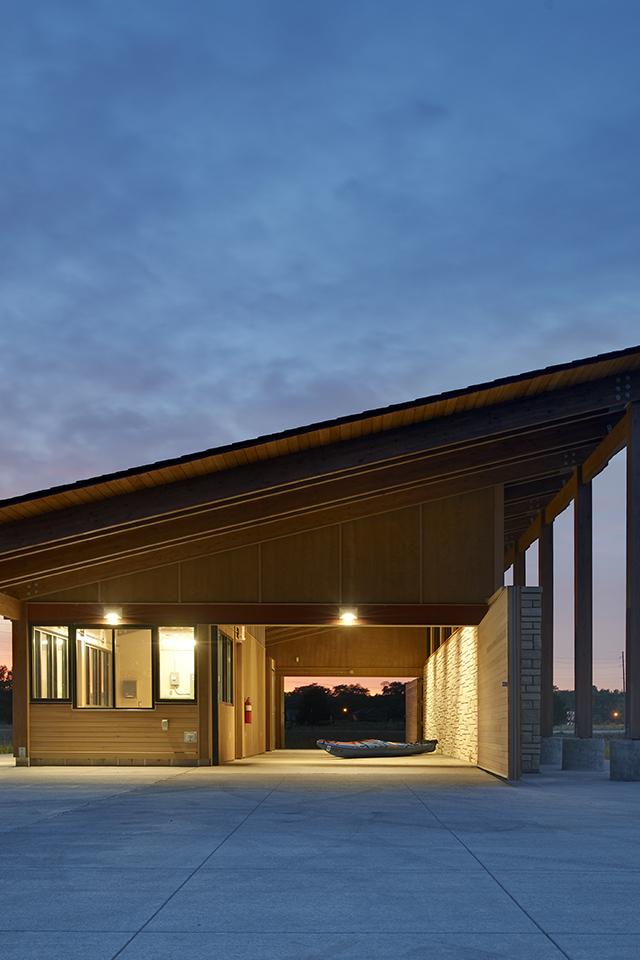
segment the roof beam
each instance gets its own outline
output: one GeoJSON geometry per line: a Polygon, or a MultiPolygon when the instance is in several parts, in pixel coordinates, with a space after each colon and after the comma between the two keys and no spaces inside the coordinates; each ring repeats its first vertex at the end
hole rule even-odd
{"type": "MultiPolygon", "coordinates": [[[[628,440],[630,419],[628,411],[622,416],[605,437],[585,459],[580,466],[580,474],[583,482],[589,482],[603,470],[614,456],[624,448],[628,440]]],[[[569,479],[517,540],[517,549],[521,551],[527,549],[539,536],[542,523],[550,524],[563,512],[576,497],[578,489],[578,467],[576,467],[569,479]]],[[[505,553],[505,562],[508,567],[513,561],[513,550],[510,546],[505,553]]]]}
{"type": "MultiPolygon", "coordinates": [[[[340,626],[340,605],[327,603],[285,604],[242,603],[126,603],[121,605],[123,622],[142,623],[167,626],[179,625],[185,622],[210,623],[242,623],[340,626]]],[[[360,626],[423,626],[430,623],[460,623],[466,625],[478,625],[488,610],[488,604],[358,604],[358,618],[360,626]]],[[[81,622],[87,625],[104,624],[105,604],[83,603],[30,602],[27,608],[28,620],[61,624],[81,622]]]]}
{"type": "MultiPolygon", "coordinates": [[[[547,499],[555,494],[562,485],[564,480],[558,477],[550,477],[542,479],[528,480],[523,483],[513,484],[506,487],[504,496],[505,500],[505,506],[514,506],[538,500],[541,498],[547,499]]],[[[570,473],[569,469],[566,473],[570,473]]]]}

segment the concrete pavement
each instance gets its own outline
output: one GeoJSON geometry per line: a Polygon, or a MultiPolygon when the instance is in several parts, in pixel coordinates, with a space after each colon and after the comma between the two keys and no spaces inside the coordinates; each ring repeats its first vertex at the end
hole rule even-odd
{"type": "Polygon", "coordinates": [[[1,887],[4,907],[3,960],[113,960],[198,960],[219,955],[227,960],[372,960],[414,958],[477,960],[484,958],[619,960],[640,956],[639,784],[609,781],[606,774],[551,771],[511,787],[471,767],[434,755],[396,760],[340,761],[318,751],[283,751],[215,769],[121,768],[17,768],[0,764],[1,887]]]}

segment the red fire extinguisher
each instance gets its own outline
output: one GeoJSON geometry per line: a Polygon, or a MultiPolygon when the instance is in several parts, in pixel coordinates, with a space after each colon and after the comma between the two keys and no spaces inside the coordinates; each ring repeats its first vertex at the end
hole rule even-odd
{"type": "Polygon", "coordinates": [[[244,720],[245,724],[252,724],[252,703],[251,699],[247,697],[244,703],[244,720]]]}

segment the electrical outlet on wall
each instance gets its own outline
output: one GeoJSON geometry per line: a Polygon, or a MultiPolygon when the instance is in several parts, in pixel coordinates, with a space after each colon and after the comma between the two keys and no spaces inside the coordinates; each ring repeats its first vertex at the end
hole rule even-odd
{"type": "Polygon", "coordinates": [[[184,731],[184,743],[197,743],[197,731],[184,731]]]}

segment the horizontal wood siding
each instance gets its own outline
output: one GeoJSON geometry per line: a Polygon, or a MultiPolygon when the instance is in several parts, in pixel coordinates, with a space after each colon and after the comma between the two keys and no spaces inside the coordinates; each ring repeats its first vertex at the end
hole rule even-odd
{"type": "Polygon", "coordinates": [[[108,710],[77,710],[66,704],[32,704],[30,711],[31,745],[31,762],[70,762],[74,763],[117,762],[148,762],[167,763],[196,762],[198,758],[198,743],[184,743],[184,731],[199,730],[198,705],[170,703],[145,712],[108,710]],[[164,732],[161,726],[161,719],[169,719],[169,730],[164,732]]]}

